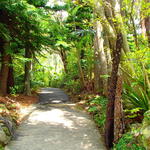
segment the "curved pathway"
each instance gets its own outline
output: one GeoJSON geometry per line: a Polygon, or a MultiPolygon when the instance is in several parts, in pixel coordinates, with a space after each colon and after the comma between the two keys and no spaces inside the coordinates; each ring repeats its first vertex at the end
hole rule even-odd
{"type": "Polygon", "coordinates": [[[62,90],[53,88],[43,88],[39,94],[40,102],[29,116],[27,120],[20,125],[16,132],[17,138],[11,142],[8,146],[5,147],[5,150],[105,150],[101,137],[98,130],[93,122],[86,113],[80,112],[74,109],[73,108],[73,104],[70,103],[68,97],[62,90]]]}

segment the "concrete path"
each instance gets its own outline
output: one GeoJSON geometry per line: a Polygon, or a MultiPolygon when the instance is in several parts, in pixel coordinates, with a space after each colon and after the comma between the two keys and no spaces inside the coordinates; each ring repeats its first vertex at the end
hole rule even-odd
{"type": "Polygon", "coordinates": [[[26,121],[22,123],[22,124],[18,129],[16,133],[18,135],[16,139],[12,141],[9,145],[5,147],[5,150],[105,150],[101,137],[93,121],[89,117],[86,113],[80,112],[74,109],[73,108],[73,104],[70,104],[68,96],[61,90],[52,88],[42,89],[40,95],[40,104],[36,104],[36,109],[31,113],[26,121]],[[62,103],[60,104],[52,104],[54,103],[62,103]]]}

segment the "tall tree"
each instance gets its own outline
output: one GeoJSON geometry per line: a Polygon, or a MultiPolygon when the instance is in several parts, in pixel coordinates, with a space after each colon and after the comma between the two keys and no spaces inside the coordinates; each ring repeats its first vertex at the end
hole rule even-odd
{"type": "MultiPolygon", "coordinates": [[[[37,8],[31,4],[34,1],[30,1],[31,5],[25,1],[19,0],[13,1],[5,0],[7,1],[2,0],[0,4],[0,27],[7,28],[5,29],[9,32],[4,33],[3,31],[2,35],[3,33],[2,39],[4,44],[2,45],[1,43],[2,57],[1,78],[4,78],[2,86],[3,87],[8,89],[8,87],[10,83],[8,82],[8,84],[4,86],[3,84],[7,82],[8,73],[11,73],[12,76],[12,69],[13,68],[9,67],[7,62],[6,63],[6,59],[11,59],[8,57],[8,53],[11,56],[12,53],[17,53],[24,50],[27,51],[24,53],[26,53],[25,57],[30,60],[26,62],[25,69],[25,86],[25,90],[27,90],[26,94],[30,94],[29,88],[30,88],[29,84],[27,84],[27,80],[30,84],[30,74],[29,76],[30,70],[30,63],[31,55],[30,51],[35,51],[39,52],[41,47],[46,44],[47,44],[46,40],[48,39],[46,33],[47,33],[48,17],[49,17],[43,9],[38,6],[43,6],[46,4],[47,1],[37,1],[38,8],[37,8]],[[6,67],[10,68],[10,71],[7,70],[6,67]],[[3,70],[5,67],[6,71],[4,73],[3,70]]],[[[7,92],[2,91],[6,94],[7,92]]]]}
{"type": "Polygon", "coordinates": [[[95,22],[95,30],[96,30],[94,42],[95,53],[94,51],[95,58],[94,73],[95,77],[94,81],[95,80],[94,84],[95,86],[95,90],[96,92],[100,92],[100,90],[102,94],[106,94],[107,88],[107,79],[103,77],[106,75],[108,75],[107,66],[106,53],[105,55],[104,48],[104,31],[103,26],[101,22],[103,22],[103,19],[105,15],[104,12],[104,8],[101,6],[103,5],[102,1],[95,0],[95,9],[94,7],[95,13],[95,17],[96,15],[95,22]]]}
{"type": "Polygon", "coordinates": [[[9,70],[9,65],[11,58],[10,53],[9,55],[7,51],[9,47],[10,42],[9,44],[9,40],[8,42],[5,42],[4,45],[3,49],[1,49],[1,63],[2,61],[1,68],[1,73],[0,78],[1,76],[0,85],[0,95],[6,95],[7,93],[7,85],[9,70]]]}
{"type": "Polygon", "coordinates": [[[14,78],[14,70],[13,63],[12,56],[10,56],[9,69],[8,77],[7,84],[7,93],[11,93],[11,88],[14,88],[15,83],[14,78]]]}
{"type": "Polygon", "coordinates": [[[106,120],[105,133],[105,139],[106,145],[109,149],[110,148],[113,146],[114,138],[114,119],[115,121],[114,115],[115,103],[117,91],[117,87],[118,75],[120,61],[121,57],[121,52],[123,47],[125,36],[123,35],[125,35],[123,31],[123,25],[122,23],[120,11],[118,9],[114,9],[121,4],[117,3],[117,1],[112,1],[110,0],[111,8],[113,8],[114,18],[115,22],[112,22],[114,25],[116,32],[117,35],[116,44],[113,50],[112,55],[112,69],[111,76],[109,82],[108,97],[108,101],[109,99],[107,106],[106,120]],[[121,27],[120,25],[121,23],[121,27]]]}
{"type": "Polygon", "coordinates": [[[149,45],[150,48],[150,22],[149,9],[149,5],[148,5],[150,2],[150,0],[144,0],[143,2],[141,14],[142,14],[142,25],[143,31],[145,35],[147,38],[149,45]]]}
{"type": "Polygon", "coordinates": [[[25,62],[25,69],[24,84],[24,93],[25,95],[29,95],[30,97],[31,93],[31,66],[32,62],[31,64],[32,55],[31,51],[29,47],[27,47],[25,51],[25,58],[29,59],[25,62]]]}
{"type": "Polygon", "coordinates": [[[107,107],[107,113],[105,134],[105,139],[107,147],[109,147],[109,148],[113,146],[114,138],[114,105],[116,93],[116,88],[118,77],[118,70],[120,61],[121,51],[123,40],[122,33],[118,33],[117,38],[116,44],[116,48],[117,49],[113,50],[113,56],[112,71],[109,83],[108,98],[109,101],[107,107]]]}

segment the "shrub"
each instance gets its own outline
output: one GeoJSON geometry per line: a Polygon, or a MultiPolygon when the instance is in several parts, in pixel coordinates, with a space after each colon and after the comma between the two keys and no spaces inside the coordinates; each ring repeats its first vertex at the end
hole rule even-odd
{"type": "Polygon", "coordinates": [[[0,150],[4,150],[4,148],[0,143],[0,150]]]}
{"type": "Polygon", "coordinates": [[[104,127],[105,122],[106,118],[106,109],[107,99],[105,97],[97,96],[89,100],[90,101],[89,103],[89,107],[88,112],[92,113],[94,117],[94,119],[97,124],[100,128],[104,127]]]}
{"type": "Polygon", "coordinates": [[[135,108],[140,108],[145,111],[149,110],[149,101],[150,97],[146,92],[139,88],[139,91],[138,92],[133,89],[133,88],[126,85],[125,87],[124,94],[124,98],[130,101],[135,108]]]}
{"type": "Polygon", "coordinates": [[[116,145],[115,144],[113,149],[116,150],[122,150],[120,149],[125,150],[146,150],[144,147],[138,144],[137,143],[136,138],[131,133],[127,133],[123,135],[122,138],[121,137],[119,141],[116,145]]]}

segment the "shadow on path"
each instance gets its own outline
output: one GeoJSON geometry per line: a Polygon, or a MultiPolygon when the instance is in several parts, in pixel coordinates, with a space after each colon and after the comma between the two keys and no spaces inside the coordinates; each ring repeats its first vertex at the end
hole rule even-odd
{"type": "MultiPolygon", "coordinates": [[[[72,109],[68,106],[57,107],[57,104],[55,107],[50,105],[51,104],[46,105],[44,105],[38,104],[36,110],[34,110],[27,120],[18,128],[17,133],[18,137],[8,145],[5,149],[6,150],[105,150],[104,146],[102,142],[101,137],[98,130],[93,122],[86,113],[80,112],[73,109],[72,109]]],[[[44,89],[41,93],[40,101],[43,102],[43,98],[44,98],[44,102],[49,102],[51,103],[51,97],[58,99],[61,96],[63,100],[61,102],[65,101],[66,102],[69,100],[68,97],[63,95],[62,93],[66,94],[58,89],[44,89]],[[58,92],[58,93],[61,93],[57,95],[54,95],[58,92]],[[43,94],[45,94],[46,98],[45,99],[43,94]],[[67,98],[68,99],[63,99],[63,98],[67,98]],[[47,92],[47,96],[45,92],[47,92]]]]}
{"type": "Polygon", "coordinates": [[[40,104],[46,104],[50,103],[48,104],[53,103],[53,104],[56,103],[54,104],[60,103],[64,103],[68,101],[69,101],[69,97],[61,90],[57,88],[43,88],[42,88],[40,93],[39,91],[39,96],[40,104]]]}

